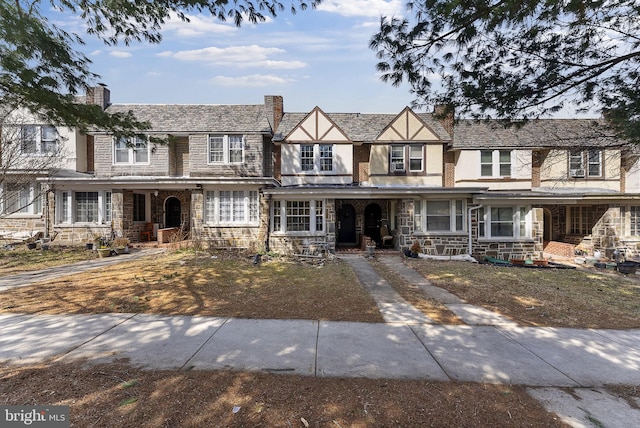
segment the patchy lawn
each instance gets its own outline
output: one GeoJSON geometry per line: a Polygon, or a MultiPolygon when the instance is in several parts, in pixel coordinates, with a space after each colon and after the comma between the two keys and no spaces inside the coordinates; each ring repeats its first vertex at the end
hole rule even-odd
{"type": "Polygon", "coordinates": [[[579,269],[574,270],[501,267],[484,264],[473,264],[468,262],[406,259],[406,263],[427,278],[432,284],[443,288],[455,294],[470,304],[478,305],[507,316],[522,325],[583,328],[602,328],[619,329],[640,328],[640,283],[635,276],[626,277],[616,272],[579,269]]]}
{"type": "Polygon", "coordinates": [[[0,367],[0,403],[7,405],[40,404],[70,406],[71,426],[90,427],[303,427],[458,427],[465,426],[488,427],[509,426],[566,427],[518,386],[405,380],[318,378],[260,373],[243,373],[224,371],[141,371],[122,363],[86,367],[76,364],[39,365],[26,367],[0,367]]]}
{"type": "Polygon", "coordinates": [[[96,257],[95,252],[87,250],[83,247],[71,247],[53,246],[48,250],[25,250],[22,245],[13,250],[9,249],[0,249],[0,276],[11,275],[34,270],[69,264],[92,259],[96,257]]]}
{"type": "Polygon", "coordinates": [[[66,277],[56,280],[13,289],[0,293],[0,312],[41,313],[53,314],[74,313],[105,313],[112,312],[233,317],[246,318],[309,319],[343,321],[384,322],[375,303],[360,284],[350,267],[344,262],[338,259],[316,264],[281,258],[274,258],[255,265],[251,257],[231,252],[217,252],[214,259],[204,252],[197,256],[186,250],[121,263],[116,266],[107,267],[66,277]]]}

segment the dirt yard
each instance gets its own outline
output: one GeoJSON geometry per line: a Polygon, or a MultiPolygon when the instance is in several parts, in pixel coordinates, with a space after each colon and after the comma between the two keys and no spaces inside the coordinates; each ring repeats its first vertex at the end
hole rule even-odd
{"type": "MultiPolygon", "coordinates": [[[[519,386],[389,380],[314,378],[263,373],[180,371],[141,371],[123,362],[98,366],[53,363],[31,366],[0,366],[0,404],[70,405],[72,426],[85,427],[391,427],[463,427],[510,426],[519,427],[565,426],[552,414],[548,413],[519,386]]],[[[133,312],[263,318],[285,318],[383,322],[380,314],[347,265],[339,260],[314,263],[272,257],[256,266],[247,255],[226,253],[196,256],[182,251],[61,279],[57,282],[17,288],[0,293],[0,312],[41,313],[82,313],[133,312]]],[[[449,262],[406,261],[435,284],[448,289],[471,303],[479,304],[509,316],[524,325],[624,328],[640,326],[638,284],[621,276],[607,276],[594,272],[549,273],[530,270],[504,269],[449,262]]],[[[460,320],[438,303],[424,298],[418,288],[403,281],[375,261],[371,265],[387,278],[403,296],[441,324],[460,324],[460,320]]],[[[639,396],[637,389],[620,387],[614,392],[626,398],[639,396]]]]}

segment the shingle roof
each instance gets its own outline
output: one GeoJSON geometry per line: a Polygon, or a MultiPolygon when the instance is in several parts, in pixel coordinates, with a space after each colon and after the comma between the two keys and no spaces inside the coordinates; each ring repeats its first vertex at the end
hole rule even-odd
{"type": "Polygon", "coordinates": [[[131,110],[138,120],[151,123],[153,132],[179,133],[218,132],[250,132],[269,133],[271,130],[265,110],[263,105],[190,105],[168,104],[112,104],[107,109],[108,113],[125,113],[131,110]]]}
{"type": "Polygon", "coordinates": [[[616,137],[612,130],[608,128],[603,120],[589,119],[540,119],[528,121],[523,125],[512,125],[507,127],[498,121],[490,122],[470,120],[461,120],[456,123],[454,130],[453,149],[475,149],[489,147],[522,148],[583,147],[603,147],[624,145],[626,142],[616,137]]]}
{"type": "MultiPolygon", "coordinates": [[[[391,124],[398,114],[336,113],[328,113],[324,112],[337,126],[344,131],[351,141],[358,142],[373,142],[386,127],[391,124]]],[[[283,137],[290,133],[309,113],[292,113],[286,112],[281,121],[276,132],[283,137]]],[[[431,129],[442,141],[449,141],[450,137],[442,125],[429,114],[417,114],[431,129]]]]}

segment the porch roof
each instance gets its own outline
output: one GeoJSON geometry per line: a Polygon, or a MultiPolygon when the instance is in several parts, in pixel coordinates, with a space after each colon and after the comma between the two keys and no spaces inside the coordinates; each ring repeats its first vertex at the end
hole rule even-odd
{"type": "Polygon", "coordinates": [[[605,191],[597,189],[588,189],[561,189],[539,190],[516,192],[491,191],[480,194],[474,196],[474,203],[508,203],[511,205],[518,202],[530,204],[545,204],[568,205],[585,204],[608,203],[627,203],[632,201],[637,204],[640,199],[640,194],[623,193],[616,191],[605,191]]]}
{"type": "Polygon", "coordinates": [[[248,185],[263,186],[274,185],[275,181],[271,178],[255,177],[214,177],[210,178],[196,177],[171,177],[139,176],[123,176],[121,177],[94,177],[90,178],[72,177],[68,177],[48,178],[47,181],[60,188],[89,187],[134,189],[151,190],[184,190],[200,188],[210,186],[218,186],[222,185],[229,186],[241,186],[248,185]]]}
{"type": "Polygon", "coordinates": [[[288,198],[311,198],[316,197],[340,199],[360,199],[383,198],[398,198],[421,197],[433,196],[434,197],[471,197],[476,194],[479,194],[487,190],[487,188],[447,188],[431,187],[409,186],[374,186],[307,185],[303,186],[292,186],[269,188],[263,190],[264,194],[278,197],[285,196],[288,198]]]}

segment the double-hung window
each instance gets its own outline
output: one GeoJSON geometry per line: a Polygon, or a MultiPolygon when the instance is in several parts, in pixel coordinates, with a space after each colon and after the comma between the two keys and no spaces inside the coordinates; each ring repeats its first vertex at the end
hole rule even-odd
{"type": "Polygon", "coordinates": [[[414,222],[416,231],[439,232],[459,232],[464,231],[465,224],[464,219],[464,200],[414,200],[414,222]]]}
{"type": "Polygon", "coordinates": [[[205,220],[208,224],[231,225],[257,225],[259,218],[259,208],[258,191],[252,190],[217,190],[215,191],[207,191],[205,197],[205,220]]]}
{"type": "Polygon", "coordinates": [[[569,176],[573,178],[594,177],[600,177],[603,175],[602,162],[602,151],[593,149],[584,151],[578,150],[572,150],[569,154],[569,176]]]}
{"type": "Polygon", "coordinates": [[[398,145],[394,144],[390,146],[389,157],[390,174],[396,173],[413,172],[420,172],[424,170],[424,147],[421,145],[398,145]]]}
{"type": "Polygon", "coordinates": [[[334,149],[333,145],[327,144],[300,144],[300,165],[301,171],[309,173],[330,172],[334,170],[334,149]]]}
{"type": "Polygon", "coordinates": [[[208,144],[208,164],[242,164],[244,161],[245,143],[245,139],[243,135],[226,134],[222,135],[209,135],[208,144]]]}
{"type": "Polygon", "coordinates": [[[148,142],[141,138],[137,137],[119,137],[114,144],[114,164],[149,164],[149,147],[148,142]]]}
{"type": "Polygon", "coordinates": [[[285,201],[275,200],[272,204],[272,230],[275,232],[321,232],[325,230],[325,205],[323,200],[291,200],[285,201]]]}
{"type": "Polygon", "coordinates": [[[58,150],[58,133],[56,127],[52,126],[47,126],[27,125],[21,127],[21,153],[31,155],[44,155],[55,154],[58,150]]]}
{"type": "Polygon", "coordinates": [[[508,177],[512,175],[512,152],[509,150],[480,150],[480,173],[482,177],[508,177]]]}
{"type": "Polygon", "coordinates": [[[478,210],[478,233],[479,237],[490,238],[511,238],[516,239],[529,238],[531,235],[531,224],[529,212],[529,207],[519,206],[486,206],[478,210]]]}
{"type": "Polygon", "coordinates": [[[5,215],[14,214],[41,214],[42,210],[42,199],[40,191],[40,186],[35,182],[30,183],[6,183],[0,190],[0,212],[5,215]]]}
{"type": "Polygon", "coordinates": [[[102,224],[111,221],[112,215],[112,206],[111,197],[112,195],[110,191],[80,191],[76,192],[68,191],[61,191],[56,193],[56,223],[93,223],[102,224]]]}

